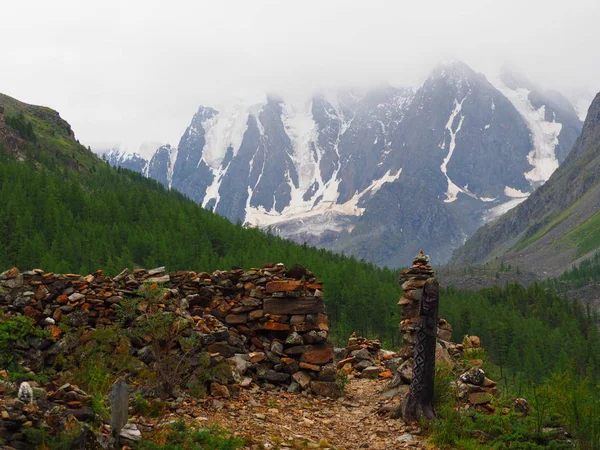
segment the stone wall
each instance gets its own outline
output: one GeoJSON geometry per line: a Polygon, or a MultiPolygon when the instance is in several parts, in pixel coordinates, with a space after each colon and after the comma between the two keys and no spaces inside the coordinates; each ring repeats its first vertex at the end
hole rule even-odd
{"type": "MultiPolygon", "coordinates": [[[[73,350],[67,335],[74,329],[93,329],[114,325],[118,316],[119,306],[127,299],[138,298],[144,286],[156,284],[165,288],[163,308],[178,316],[177,324],[183,336],[196,338],[200,350],[207,352],[213,361],[229,361],[233,375],[227,387],[269,383],[286,388],[290,391],[308,390],[321,395],[334,396],[338,394],[333,347],[328,341],[328,321],[323,300],[322,285],[311,272],[299,265],[288,270],[281,264],[266,264],[262,267],[249,270],[236,269],[211,273],[184,271],[166,273],[164,268],[125,270],[113,278],[107,277],[100,271],[90,275],[45,273],[39,269],[21,273],[15,267],[0,275],[0,312],[5,315],[23,314],[32,318],[37,326],[50,332],[47,339],[23,343],[19,351],[32,370],[37,371],[53,365],[59,355],[73,350]]],[[[152,359],[143,341],[132,341],[132,354],[152,367],[152,359]]]]}

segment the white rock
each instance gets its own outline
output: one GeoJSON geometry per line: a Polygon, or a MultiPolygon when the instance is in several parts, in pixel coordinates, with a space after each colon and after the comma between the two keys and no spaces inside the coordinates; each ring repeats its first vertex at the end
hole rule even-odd
{"type": "Polygon", "coordinates": [[[20,386],[18,392],[17,399],[25,403],[33,403],[34,397],[32,388],[28,382],[23,382],[20,386]]]}
{"type": "Polygon", "coordinates": [[[406,433],[396,438],[396,441],[401,442],[411,442],[415,440],[415,438],[410,434],[406,433]]]}
{"type": "Polygon", "coordinates": [[[137,441],[141,440],[142,436],[136,425],[132,423],[127,423],[123,428],[120,433],[120,437],[131,441],[137,441]]]}
{"type": "Polygon", "coordinates": [[[79,293],[76,292],[76,293],[71,294],[68,298],[69,301],[74,302],[78,301],[84,298],[85,297],[83,294],[79,293]]]}

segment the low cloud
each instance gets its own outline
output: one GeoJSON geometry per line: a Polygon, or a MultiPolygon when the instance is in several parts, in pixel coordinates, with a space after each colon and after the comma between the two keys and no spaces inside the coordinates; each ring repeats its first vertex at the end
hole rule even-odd
{"type": "Polygon", "coordinates": [[[263,1],[105,1],[96,3],[58,0],[53,2],[41,1],[13,2],[2,7],[0,91],[27,102],[44,104],[59,110],[72,125],[82,143],[98,147],[121,141],[132,148],[145,141],[177,142],[199,104],[217,105],[236,96],[268,91],[299,97],[319,89],[371,85],[387,82],[403,85],[418,85],[437,62],[443,59],[461,59],[483,73],[493,73],[506,64],[517,67],[540,85],[562,91],[575,102],[591,97],[600,87],[600,62],[594,52],[600,42],[597,26],[600,15],[600,3],[595,0],[575,0],[567,3],[555,0],[506,1],[464,0],[459,2],[437,1],[307,1],[299,2],[263,1]]]}

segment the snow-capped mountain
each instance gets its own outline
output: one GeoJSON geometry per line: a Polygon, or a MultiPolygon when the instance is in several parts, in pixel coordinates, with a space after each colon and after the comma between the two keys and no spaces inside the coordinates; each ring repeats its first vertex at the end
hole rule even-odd
{"type": "Polygon", "coordinates": [[[140,147],[138,151],[132,152],[131,150],[116,146],[103,154],[103,158],[111,165],[121,167],[142,173],[146,176],[157,180],[167,187],[171,187],[174,162],[177,155],[177,149],[169,144],[164,144],[157,142],[144,142],[140,147]]]}
{"type": "MultiPolygon", "coordinates": [[[[506,73],[492,83],[460,61],[438,66],[418,89],[385,86],[362,93],[350,91],[317,94],[298,104],[272,95],[219,110],[201,105],[175,151],[161,147],[141,171],[232,220],[266,228],[295,240],[351,253],[380,264],[395,266],[408,263],[420,247],[437,250],[431,257],[440,264],[484,222],[491,220],[523,200],[552,173],[567,154],[582,126],[571,104],[558,93],[543,91],[522,77],[506,73]]],[[[116,165],[131,163],[118,157],[116,165]]]]}
{"type": "Polygon", "coordinates": [[[158,181],[166,187],[171,188],[173,179],[173,172],[174,166],[177,156],[177,148],[173,147],[169,144],[165,144],[158,147],[150,160],[144,173],[148,177],[152,178],[158,181]]]}
{"type": "Polygon", "coordinates": [[[116,146],[103,154],[103,158],[111,165],[121,167],[135,171],[145,173],[148,164],[148,160],[141,156],[139,152],[132,152],[118,146],[116,146]]]}

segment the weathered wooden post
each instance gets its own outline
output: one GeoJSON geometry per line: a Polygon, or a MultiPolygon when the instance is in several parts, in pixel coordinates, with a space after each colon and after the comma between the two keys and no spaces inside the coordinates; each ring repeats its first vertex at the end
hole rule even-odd
{"type": "Polygon", "coordinates": [[[128,416],[128,405],[129,393],[128,386],[125,380],[121,378],[116,382],[113,385],[110,396],[111,406],[111,419],[110,423],[111,429],[111,435],[115,449],[119,448],[120,435],[121,431],[127,422],[128,416]]]}
{"type": "Polygon", "coordinates": [[[414,348],[414,361],[413,376],[408,393],[400,406],[402,418],[407,422],[416,421],[423,417],[432,420],[436,418],[433,404],[434,392],[435,365],[439,296],[439,282],[432,277],[425,282],[419,308],[419,318],[416,330],[416,340],[414,348]]]}

